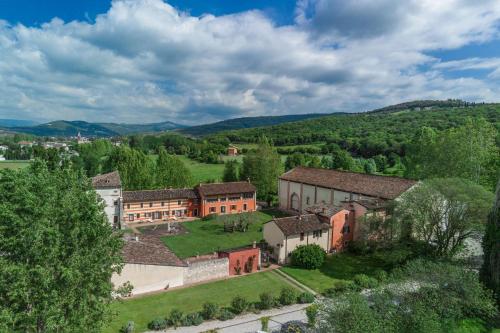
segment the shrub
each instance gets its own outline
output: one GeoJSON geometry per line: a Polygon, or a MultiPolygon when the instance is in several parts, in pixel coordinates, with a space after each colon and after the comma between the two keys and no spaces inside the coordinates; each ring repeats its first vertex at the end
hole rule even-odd
{"type": "Polygon", "coordinates": [[[266,316],[260,318],[261,324],[261,331],[267,332],[269,328],[269,323],[270,317],[266,316]]]}
{"type": "Polygon", "coordinates": [[[314,302],[315,298],[315,297],[312,293],[306,292],[304,292],[299,295],[297,301],[299,302],[297,303],[303,304],[310,303],[314,302]]]}
{"type": "Polygon", "coordinates": [[[348,250],[348,251],[354,254],[363,255],[365,255],[372,252],[366,241],[352,241],[349,243],[348,250]]]}
{"type": "Polygon", "coordinates": [[[294,304],[297,300],[297,294],[295,290],[293,288],[289,287],[284,287],[286,288],[282,288],[280,294],[279,299],[279,303],[282,305],[289,305],[294,304]]]}
{"type": "Polygon", "coordinates": [[[266,310],[272,308],[274,305],[274,297],[270,293],[266,292],[259,294],[260,303],[259,301],[259,308],[263,310],[266,310]]]}
{"type": "Polygon", "coordinates": [[[291,321],[283,324],[280,330],[280,333],[305,333],[307,332],[307,328],[305,324],[299,321],[291,321]]]}
{"type": "Polygon", "coordinates": [[[353,282],[351,281],[339,281],[335,283],[334,287],[327,289],[323,294],[327,297],[332,297],[339,294],[346,292],[353,291],[360,291],[362,288],[353,282]]]}
{"type": "Polygon", "coordinates": [[[168,323],[176,328],[181,325],[183,316],[183,312],[177,309],[173,309],[170,313],[168,320],[168,323]]]}
{"type": "Polygon", "coordinates": [[[148,327],[150,330],[154,330],[156,331],[165,329],[167,327],[168,323],[165,319],[161,318],[158,318],[148,323],[148,327]]]}
{"type": "Polygon", "coordinates": [[[307,245],[303,245],[299,246],[293,251],[291,255],[291,259],[292,265],[302,268],[309,269],[316,269],[322,266],[324,262],[326,253],[324,251],[319,245],[315,244],[311,244],[307,245]]]}
{"type": "Polygon", "coordinates": [[[186,315],[182,321],[183,326],[196,326],[200,325],[203,321],[203,319],[200,313],[196,312],[195,313],[191,313],[186,315]]]}
{"type": "Polygon", "coordinates": [[[248,309],[249,305],[249,302],[243,297],[239,296],[235,296],[232,301],[231,304],[232,309],[233,313],[238,314],[240,314],[244,312],[248,309]]]}
{"type": "Polygon", "coordinates": [[[224,321],[232,319],[236,316],[235,315],[230,309],[226,308],[222,308],[219,314],[218,318],[219,320],[224,321]]]}
{"type": "Polygon", "coordinates": [[[217,218],[217,214],[215,213],[211,213],[213,214],[209,214],[201,218],[203,219],[200,220],[205,221],[209,221],[217,218]]]}
{"type": "Polygon", "coordinates": [[[207,302],[203,304],[203,308],[201,312],[202,317],[206,320],[210,320],[216,318],[219,311],[219,306],[216,304],[211,302],[207,302]]]}
{"type": "Polygon", "coordinates": [[[385,282],[387,280],[388,276],[387,272],[383,270],[379,269],[380,270],[375,271],[374,275],[376,279],[380,282],[385,282]]]}
{"type": "Polygon", "coordinates": [[[364,274],[356,274],[353,279],[353,280],[356,284],[362,288],[374,288],[378,286],[378,281],[374,278],[368,276],[364,274]]]}
{"type": "Polygon", "coordinates": [[[122,326],[119,331],[121,333],[133,333],[134,331],[134,326],[135,326],[133,321],[129,321],[126,325],[122,326]]]}
{"type": "Polygon", "coordinates": [[[311,328],[315,326],[317,314],[318,314],[318,307],[316,304],[312,304],[306,308],[306,315],[308,320],[308,324],[311,328]]]}

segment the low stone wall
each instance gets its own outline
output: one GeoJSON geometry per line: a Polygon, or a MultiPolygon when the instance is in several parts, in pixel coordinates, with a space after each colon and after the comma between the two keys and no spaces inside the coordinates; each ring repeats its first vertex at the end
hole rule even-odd
{"type": "Polygon", "coordinates": [[[192,262],[185,268],[184,275],[184,284],[190,284],[214,279],[223,278],[228,276],[229,268],[229,262],[228,258],[221,258],[217,259],[212,259],[200,261],[192,262]]]}

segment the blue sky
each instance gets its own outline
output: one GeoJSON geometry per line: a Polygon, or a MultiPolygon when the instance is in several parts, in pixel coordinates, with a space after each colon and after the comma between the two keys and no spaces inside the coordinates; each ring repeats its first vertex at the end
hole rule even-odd
{"type": "Polygon", "coordinates": [[[409,100],[459,98],[471,101],[500,101],[500,2],[495,0],[356,0],[239,1],[229,0],[197,1],[127,0],[103,1],[5,0],[0,3],[0,117],[46,121],[57,119],[124,122],[152,122],[168,120],[189,124],[214,121],[234,117],[344,111],[357,112],[409,100]]]}

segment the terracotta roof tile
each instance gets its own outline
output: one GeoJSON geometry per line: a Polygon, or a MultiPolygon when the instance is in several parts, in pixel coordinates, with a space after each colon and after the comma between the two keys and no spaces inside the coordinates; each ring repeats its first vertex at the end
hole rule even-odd
{"type": "Polygon", "coordinates": [[[123,202],[155,201],[174,199],[194,199],[198,197],[196,192],[192,189],[161,189],[157,190],[128,191],[123,192],[123,202]]]}
{"type": "Polygon", "coordinates": [[[337,214],[346,209],[342,206],[340,206],[325,204],[320,204],[312,206],[306,208],[305,211],[312,214],[316,214],[330,218],[337,214]]]}
{"type": "Polygon", "coordinates": [[[118,171],[114,171],[114,172],[98,175],[92,178],[92,184],[94,188],[112,188],[121,187],[121,181],[120,176],[118,171]]]}
{"type": "Polygon", "coordinates": [[[306,214],[308,215],[303,215],[280,218],[272,220],[278,227],[282,231],[285,236],[297,235],[303,232],[310,232],[320,230],[326,230],[330,228],[329,224],[321,222],[317,215],[313,214],[306,214]]]}
{"type": "Polygon", "coordinates": [[[185,262],[180,259],[171,251],[166,247],[158,237],[139,235],[137,240],[133,237],[131,237],[126,241],[122,251],[123,258],[125,263],[134,264],[154,265],[173,266],[187,266],[185,262]]]}
{"type": "Polygon", "coordinates": [[[217,183],[201,184],[196,187],[201,196],[217,195],[224,194],[233,194],[244,193],[255,192],[256,190],[255,186],[249,182],[244,181],[240,182],[235,182],[217,183]]]}
{"type": "Polygon", "coordinates": [[[387,199],[394,199],[406,191],[411,187],[416,184],[416,181],[397,177],[374,175],[335,170],[303,167],[297,167],[283,174],[280,179],[314,185],[338,190],[348,192],[387,199]]]}

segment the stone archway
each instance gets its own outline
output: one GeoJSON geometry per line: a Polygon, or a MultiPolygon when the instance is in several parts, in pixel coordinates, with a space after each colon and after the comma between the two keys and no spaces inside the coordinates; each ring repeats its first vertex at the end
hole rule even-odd
{"type": "Polygon", "coordinates": [[[299,200],[300,200],[299,196],[295,193],[294,192],[291,196],[290,201],[291,205],[290,209],[298,211],[299,209],[299,200]]]}

